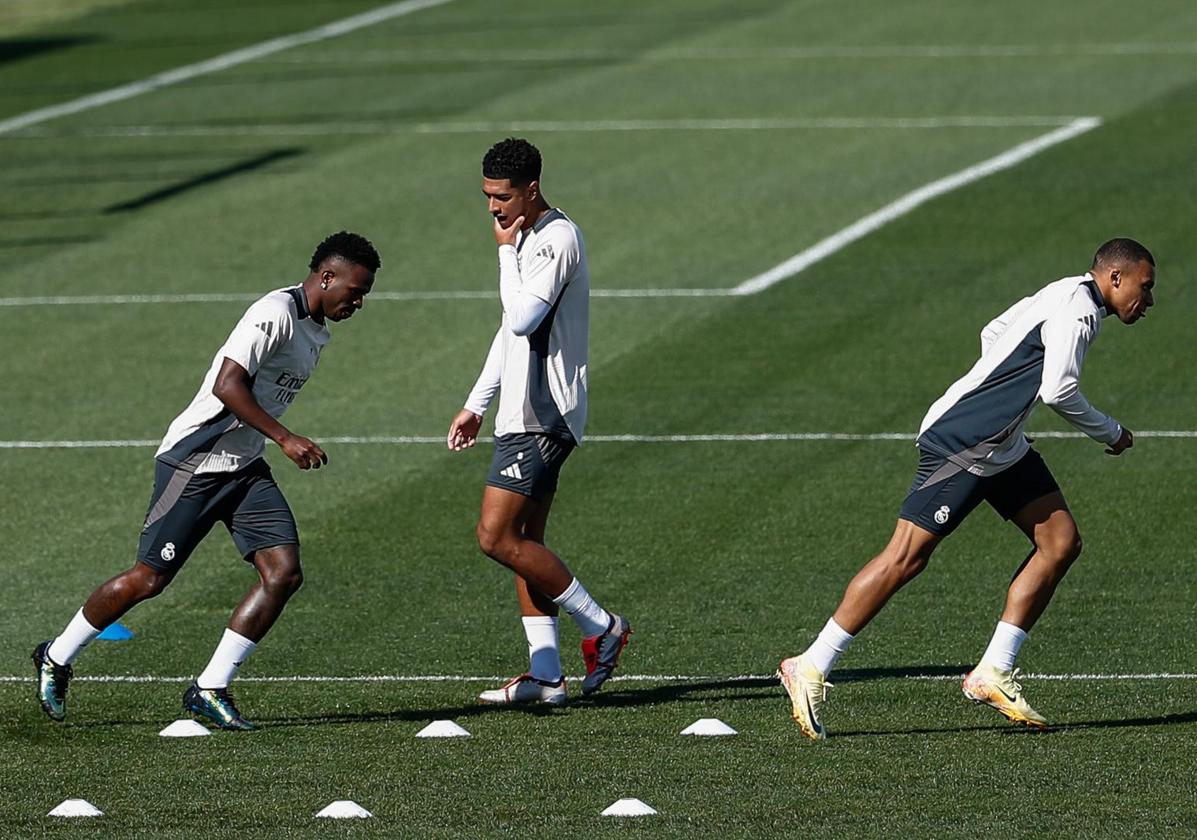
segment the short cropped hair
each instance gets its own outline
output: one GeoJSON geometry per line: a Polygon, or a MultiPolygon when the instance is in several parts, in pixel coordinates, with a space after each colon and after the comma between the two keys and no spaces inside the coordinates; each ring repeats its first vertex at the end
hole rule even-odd
{"type": "Polygon", "coordinates": [[[508,138],[492,146],[485,155],[482,162],[483,177],[496,180],[509,179],[513,185],[522,186],[540,178],[542,166],[541,154],[537,148],[525,139],[508,138]]]}
{"type": "Polygon", "coordinates": [[[342,231],[326,237],[317,247],[311,258],[309,265],[310,270],[316,271],[326,259],[337,257],[365,268],[372,274],[377,272],[381,264],[380,257],[371,242],[360,234],[342,231]]]}
{"type": "Polygon", "coordinates": [[[1127,265],[1145,261],[1155,267],[1154,258],[1148,249],[1137,241],[1127,238],[1114,238],[1101,245],[1095,254],[1093,260],[1092,267],[1096,268],[1100,265],[1127,265]]]}

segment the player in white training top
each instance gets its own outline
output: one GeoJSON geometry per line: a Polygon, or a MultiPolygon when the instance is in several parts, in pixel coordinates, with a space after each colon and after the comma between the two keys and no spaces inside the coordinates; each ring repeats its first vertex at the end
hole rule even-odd
{"type": "Polygon", "coordinates": [[[173,579],[197,545],[218,521],[226,525],[242,557],[254,566],[260,577],[234,612],[210,663],[183,695],[184,709],[225,729],[253,729],[236,708],[227,686],[302,583],[297,526],[292,514],[263,457],[267,436],[301,469],[319,468],[328,458],[317,443],[289,431],[279,420],[311,375],[329,338],[328,320],[344,321],[362,307],[380,263],[374,247],[360,235],[342,232],[324,239],[311,258],[309,275],[302,284],[273,291],[251,305],[213,359],[203,383],[189,406],[172,422],[156,454],[155,485],[141,535],[136,564],[97,588],[59,636],[38,646],[33,655],[42,707],[53,720],[63,720],[74,659],[99,633],[140,602],[159,594],[173,579]]]}
{"type": "Polygon", "coordinates": [[[812,645],[803,654],[783,660],[779,672],[792,704],[792,715],[808,738],[826,737],[820,716],[829,672],[854,636],[859,633],[897,591],[924,569],[933,550],[983,500],[1005,519],[1013,521],[1033,543],[1033,549],[1014,575],[995,634],[977,666],[964,678],[963,691],[967,699],[990,705],[1013,722],[1043,729],[1047,721],[1024,700],[1014,664],[1018,650],[1082,547],[1077,527],[1056,481],[1024,433],[1024,422],[1040,401],[1117,456],[1133,445],[1132,432],[1091,405],[1079,390],[1080,367],[1107,314],[1116,314],[1123,323],[1135,324],[1154,303],[1155,266],[1153,257],[1138,241],[1114,238],[1100,247],[1087,274],[1058,280],[1007,309],[982,330],[980,359],[930,407],[918,433],[919,466],[889,545],[854,577],[834,614],[812,645]]]}
{"type": "Polygon", "coordinates": [[[544,541],[546,525],[563,462],[582,440],[586,416],[589,307],[589,277],[585,248],[579,228],[561,211],[549,205],[540,190],[541,160],[539,151],[525,140],[509,139],[492,146],[483,159],[483,185],[497,245],[502,318],[481,373],[462,410],[453,418],[446,442],[456,452],[475,445],[484,414],[497,391],[500,399],[495,421],[495,450],[476,534],[483,553],[513,570],[530,654],[530,669],[501,687],[481,693],[480,700],[492,703],[544,702],[559,705],[567,699],[558,646],[557,617],[559,606],[577,622],[583,636],[582,651],[587,673],[581,693],[593,693],[612,674],[631,631],[626,619],[603,610],[544,541]]]}

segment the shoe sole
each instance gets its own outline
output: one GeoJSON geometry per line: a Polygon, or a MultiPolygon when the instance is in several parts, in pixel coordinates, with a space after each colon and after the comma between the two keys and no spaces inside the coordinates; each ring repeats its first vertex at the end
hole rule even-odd
{"type": "Polygon", "coordinates": [[[476,699],[482,704],[494,706],[523,706],[541,704],[560,707],[565,705],[567,698],[563,697],[559,699],[543,699],[543,698],[524,700],[499,699],[487,699],[480,696],[476,699]]]}
{"type": "Polygon", "coordinates": [[[809,717],[803,713],[803,705],[795,698],[800,689],[792,685],[780,665],[776,673],[791,702],[791,717],[798,725],[803,735],[812,740],[819,741],[825,740],[826,735],[815,731],[809,722],[809,717]]]}
{"type": "Polygon", "coordinates": [[[1050,728],[1047,723],[1028,718],[1015,711],[1010,710],[984,697],[978,697],[964,689],[964,696],[975,704],[988,706],[996,711],[1012,723],[1019,724],[1038,731],[1046,731],[1050,728]]]}
{"type": "Polygon", "coordinates": [[[204,724],[222,731],[236,731],[240,732],[257,731],[258,727],[252,724],[246,727],[242,727],[225,725],[223,722],[210,716],[206,713],[185,705],[183,708],[184,712],[190,715],[199,721],[204,724]]]}

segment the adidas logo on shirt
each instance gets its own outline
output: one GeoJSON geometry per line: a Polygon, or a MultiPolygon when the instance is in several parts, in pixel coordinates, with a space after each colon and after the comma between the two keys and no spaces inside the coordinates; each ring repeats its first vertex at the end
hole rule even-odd
{"type": "Polygon", "coordinates": [[[518,461],[499,471],[502,476],[522,481],[523,477],[518,461]]]}
{"type": "Polygon", "coordinates": [[[549,244],[535,253],[535,257],[542,258],[549,260],[553,259],[554,255],[553,245],[549,244]]]}
{"type": "Polygon", "coordinates": [[[272,335],[273,322],[264,322],[256,325],[257,327],[265,333],[268,338],[272,335]]]}

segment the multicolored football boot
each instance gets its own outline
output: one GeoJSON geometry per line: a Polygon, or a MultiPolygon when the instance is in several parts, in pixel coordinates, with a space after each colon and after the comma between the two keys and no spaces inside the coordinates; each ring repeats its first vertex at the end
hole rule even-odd
{"type": "Polygon", "coordinates": [[[31,655],[38,681],[37,694],[41,707],[50,718],[56,721],[64,721],[66,714],[66,697],[73,674],[73,668],[69,665],[59,665],[51,660],[48,655],[48,650],[53,640],[46,640],[37,646],[31,655]]]}
{"type": "Polygon", "coordinates": [[[621,653],[628,642],[628,638],[632,631],[629,623],[620,616],[612,614],[608,629],[600,635],[583,639],[581,644],[583,657],[587,673],[582,684],[582,695],[588,695],[598,690],[611,675],[616,667],[621,653]]]}
{"type": "Polygon", "coordinates": [[[791,716],[799,726],[803,734],[814,740],[825,740],[826,732],[820,717],[821,708],[826,699],[826,689],[832,686],[815,666],[807,662],[803,655],[782,659],[778,672],[783,687],[789,696],[791,703],[791,716]]]}
{"type": "Polygon", "coordinates": [[[182,706],[185,711],[214,723],[219,729],[241,731],[255,731],[258,727],[245,719],[237,709],[232,696],[227,688],[213,689],[202,689],[193,681],[183,696],[182,706]]]}
{"type": "Polygon", "coordinates": [[[1009,720],[1036,729],[1047,729],[1047,722],[1045,718],[1029,706],[1022,694],[1022,687],[1017,678],[1020,672],[1017,668],[1010,671],[1001,670],[987,665],[979,665],[964,678],[962,689],[965,697],[977,703],[983,703],[992,707],[1009,720]]]}

